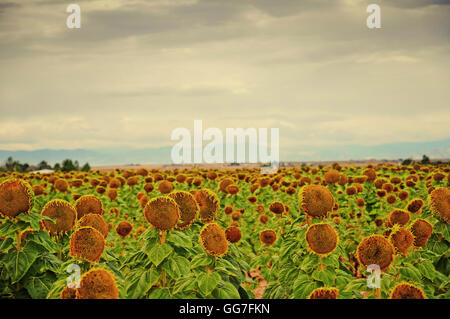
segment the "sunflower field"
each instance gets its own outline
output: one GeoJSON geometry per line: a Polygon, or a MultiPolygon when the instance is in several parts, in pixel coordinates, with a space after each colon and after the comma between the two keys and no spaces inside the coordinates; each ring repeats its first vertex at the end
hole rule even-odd
{"type": "Polygon", "coordinates": [[[387,164],[359,167],[334,164],[330,167],[282,167],[274,174],[261,174],[257,168],[215,169],[194,168],[161,170],[148,169],[37,174],[0,173],[0,298],[67,299],[379,299],[450,299],[449,227],[450,215],[450,168],[449,164],[411,166],[387,164]]]}

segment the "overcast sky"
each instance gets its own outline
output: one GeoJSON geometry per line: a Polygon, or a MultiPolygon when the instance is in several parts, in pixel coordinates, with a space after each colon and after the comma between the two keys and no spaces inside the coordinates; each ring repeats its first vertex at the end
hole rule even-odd
{"type": "MultiPolygon", "coordinates": [[[[312,154],[313,148],[340,145],[377,145],[395,142],[429,142],[450,138],[450,0],[359,1],[355,0],[75,0],[0,0],[0,150],[70,149],[79,148],[89,149],[129,147],[146,148],[171,146],[170,133],[177,127],[193,128],[194,119],[203,120],[204,127],[280,128],[280,152],[291,159],[312,154]],[[81,29],[68,29],[66,8],[72,2],[81,6],[81,29]],[[381,6],[381,29],[368,29],[366,8],[372,2],[381,6]]],[[[450,157],[449,143],[440,147],[440,157],[450,157]]]]}

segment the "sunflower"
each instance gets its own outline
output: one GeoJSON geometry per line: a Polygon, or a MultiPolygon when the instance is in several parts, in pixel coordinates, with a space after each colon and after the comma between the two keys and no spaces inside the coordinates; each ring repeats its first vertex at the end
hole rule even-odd
{"type": "Polygon", "coordinates": [[[96,197],[92,195],[83,195],[76,201],[75,206],[77,213],[77,219],[81,219],[84,215],[92,213],[102,215],[104,214],[102,202],[96,197]]]}
{"type": "Polygon", "coordinates": [[[39,196],[44,194],[45,192],[45,188],[41,185],[36,185],[34,186],[33,187],[33,191],[35,196],[39,196]]]}
{"type": "Polygon", "coordinates": [[[200,209],[199,213],[201,221],[204,223],[206,223],[214,220],[220,206],[218,197],[215,193],[208,189],[201,189],[195,193],[195,199],[198,204],[200,209]]]}
{"type": "Polygon", "coordinates": [[[146,183],[144,187],[144,189],[147,193],[151,193],[154,189],[154,187],[152,183],[146,183]]]}
{"type": "Polygon", "coordinates": [[[225,193],[228,191],[226,190],[228,186],[233,184],[233,181],[230,179],[224,179],[220,182],[219,186],[219,190],[225,193]]]}
{"type": "Polygon", "coordinates": [[[425,246],[433,231],[433,227],[431,223],[424,219],[418,218],[413,222],[409,228],[412,233],[414,236],[414,246],[417,247],[423,247],[425,246]]]}
{"type": "Polygon", "coordinates": [[[174,187],[172,183],[166,180],[163,180],[158,186],[158,190],[159,190],[161,194],[168,194],[173,191],[174,187]]]}
{"type": "Polygon", "coordinates": [[[189,228],[196,219],[198,215],[199,211],[199,207],[193,195],[187,192],[183,191],[175,191],[168,195],[175,201],[179,208],[180,212],[180,218],[176,227],[181,230],[189,228]]]}
{"type": "Polygon", "coordinates": [[[409,196],[409,193],[406,191],[403,190],[398,193],[398,197],[399,197],[401,201],[405,201],[409,196]]]}
{"type": "Polygon", "coordinates": [[[362,174],[367,176],[367,181],[372,182],[374,182],[377,177],[377,173],[376,172],[373,168],[368,168],[370,169],[366,169],[362,174]]]}
{"type": "Polygon", "coordinates": [[[158,229],[162,231],[166,231],[172,229],[176,226],[178,221],[180,217],[180,210],[175,200],[167,196],[161,196],[152,199],[148,202],[143,211],[144,216],[151,225],[158,229]]]}
{"type": "Polygon", "coordinates": [[[113,275],[108,271],[104,269],[100,268],[94,268],[83,274],[80,282],[80,286],[77,290],[77,294],[76,295],[77,299],[119,299],[119,293],[116,281],[113,275]]]}
{"type": "Polygon", "coordinates": [[[233,208],[230,206],[226,206],[224,209],[224,213],[227,215],[231,214],[233,212],[233,208]]]}
{"type": "Polygon", "coordinates": [[[8,179],[0,184],[0,215],[7,217],[14,218],[22,213],[29,214],[31,210],[32,206],[33,198],[33,191],[30,185],[26,182],[22,180],[16,179],[8,179]]]}
{"type": "Polygon", "coordinates": [[[339,239],[338,233],[332,226],[327,223],[321,223],[315,224],[309,226],[306,232],[305,237],[308,247],[312,253],[314,253],[320,256],[325,256],[330,254],[336,249],[339,239]]]}
{"type": "Polygon", "coordinates": [[[267,224],[267,223],[269,220],[269,216],[265,214],[263,214],[259,216],[259,221],[263,224],[267,224]]]}
{"type": "Polygon", "coordinates": [[[77,228],[86,227],[88,226],[93,228],[97,230],[102,234],[104,238],[106,238],[109,232],[109,227],[102,216],[97,214],[86,214],[88,215],[84,215],[81,219],[80,218],[77,224],[77,228]]]}
{"type": "Polygon", "coordinates": [[[321,287],[316,289],[308,296],[308,299],[337,299],[338,297],[338,290],[337,288],[321,287]]]}
{"type": "Polygon", "coordinates": [[[276,232],[272,230],[265,230],[260,233],[260,239],[261,243],[265,244],[269,246],[273,245],[277,238],[276,232]]]}
{"type": "Polygon", "coordinates": [[[121,238],[125,238],[126,236],[130,234],[133,228],[132,224],[127,221],[121,221],[116,228],[116,232],[121,238]]]}
{"type": "Polygon", "coordinates": [[[299,194],[299,205],[302,209],[305,214],[313,218],[318,218],[322,219],[327,217],[329,212],[333,211],[334,203],[334,198],[330,191],[326,188],[322,186],[318,185],[305,185],[300,189],[299,194]]]}
{"type": "Polygon", "coordinates": [[[210,255],[219,257],[225,255],[228,250],[228,243],[227,238],[225,233],[220,226],[213,222],[212,222],[205,225],[201,230],[199,236],[199,241],[204,250],[210,255]]]}
{"type": "Polygon", "coordinates": [[[372,264],[376,264],[380,267],[381,271],[385,271],[392,263],[394,258],[395,249],[393,245],[385,238],[381,235],[373,235],[363,239],[357,248],[356,255],[359,263],[366,267],[372,264]]]}
{"type": "Polygon", "coordinates": [[[392,211],[388,217],[388,219],[391,225],[399,224],[399,225],[403,226],[407,224],[409,222],[410,218],[410,214],[408,211],[400,209],[396,209],[392,211]]]}
{"type": "Polygon", "coordinates": [[[283,215],[283,214],[285,211],[285,205],[283,203],[276,201],[272,203],[271,203],[269,207],[269,210],[275,214],[278,215],[283,215]]]}
{"type": "Polygon", "coordinates": [[[103,253],[105,245],[105,240],[103,236],[100,232],[95,229],[91,227],[81,227],[73,233],[70,239],[70,257],[78,257],[92,263],[93,262],[99,262],[100,258],[103,253]]]}
{"type": "Polygon", "coordinates": [[[426,299],[425,294],[422,289],[414,285],[404,282],[397,284],[393,289],[390,295],[390,299],[426,299]]]}
{"type": "Polygon", "coordinates": [[[241,238],[241,234],[240,230],[236,227],[228,227],[225,232],[227,240],[232,243],[238,242],[241,238]]]}
{"type": "Polygon", "coordinates": [[[428,205],[433,213],[447,223],[450,223],[450,190],[442,187],[438,187],[432,191],[428,197],[428,205]]]}
{"type": "Polygon", "coordinates": [[[408,203],[408,204],[406,209],[411,213],[419,213],[421,209],[422,209],[424,205],[424,201],[422,199],[416,198],[412,200],[408,203]]]}
{"type": "Polygon", "coordinates": [[[400,226],[395,226],[391,233],[390,232],[389,240],[396,249],[397,252],[402,254],[406,256],[408,254],[408,250],[414,243],[414,237],[412,233],[408,230],[404,228],[398,227],[400,226]]]}
{"type": "Polygon", "coordinates": [[[226,192],[231,195],[237,195],[235,194],[239,193],[239,188],[235,184],[231,184],[226,187],[226,192]]]}
{"type": "Polygon", "coordinates": [[[330,170],[324,174],[324,179],[327,184],[335,184],[339,181],[340,177],[340,175],[338,171],[334,170],[330,170]]]}
{"type": "Polygon", "coordinates": [[[107,194],[108,198],[112,201],[115,201],[117,199],[118,195],[118,193],[116,189],[112,188],[108,190],[107,194]]]}
{"type": "Polygon", "coordinates": [[[77,289],[75,288],[71,288],[66,286],[62,291],[60,297],[60,299],[76,299],[76,295],[77,289]]]}
{"type": "Polygon", "coordinates": [[[77,215],[75,208],[68,202],[64,200],[58,199],[54,199],[47,203],[42,210],[41,215],[48,217],[56,221],[54,222],[46,220],[42,220],[42,224],[45,229],[51,234],[57,235],[58,234],[66,233],[71,230],[72,230],[76,223],[77,215]]]}

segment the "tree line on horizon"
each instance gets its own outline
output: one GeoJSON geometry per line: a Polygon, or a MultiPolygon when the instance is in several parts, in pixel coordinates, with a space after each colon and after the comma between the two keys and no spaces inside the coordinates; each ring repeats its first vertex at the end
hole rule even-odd
{"type": "Polygon", "coordinates": [[[52,166],[43,159],[38,165],[31,165],[27,163],[22,163],[10,156],[6,160],[0,167],[0,171],[9,172],[19,172],[23,173],[26,172],[30,172],[38,170],[49,169],[56,171],[68,172],[73,171],[83,171],[88,172],[91,168],[89,163],[85,163],[82,167],[77,160],[73,161],[70,159],[65,159],[60,163],[56,163],[52,166]]]}

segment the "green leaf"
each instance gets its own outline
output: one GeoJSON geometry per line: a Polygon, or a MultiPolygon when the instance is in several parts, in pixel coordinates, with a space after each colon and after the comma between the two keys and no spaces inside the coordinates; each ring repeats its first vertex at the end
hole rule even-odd
{"type": "Polygon", "coordinates": [[[354,292],[365,291],[369,289],[367,285],[367,279],[357,279],[350,281],[345,287],[343,290],[345,292],[354,292]]]}
{"type": "Polygon", "coordinates": [[[29,269],[36,259],[38,255],[38,250],[30,243],[25,246],[22,251],[12,251],[8,253],[5,257],[5,263],[8,270],[13,284],[17,282],[23,278],[29,269]]]}
{"type": "Polygon", "coordinates": [[[205,296],[209,295],[216,287],[219,283],[221,280],[221,278],[219,274],[215,272],[208,274],[207,273],[203,273],[198,276],[197,282],[200,293],[201,293],[205,296]]]}
{"type": "Polygon", "coordinates": [[[400,274],[408,279],[415,281],[420,282],[422,278],[421,272],[411,264],[405,264],[405,266],[400,268],[400,274]]]}
{"type": "Polygon", "coordinates": [[[168,288],[152,288],[148,296],[148,299],[170,299],[171,296],[168,288]]]}
{"type": "Polygon", "coordinates": [[[309,254],[304,258],[302,263],[300,267],[303,270],[307,272],[318,265],[318,261],[319,263],[317,256],[309,254]]]}
{"type": "Polygon", "coordinates": [[[215,289],[213,290],[212,294],[215,298],[220,299],[240,299],[240,296],[238,291],[234,285],[229,282],[224,282],[224,283],[220,285],[215,289]]]}
{"type": "Polygon", "coordinates": [[[174,244],[174,245],[186,248],[192,248],[192,241],[190,237],[183,233],[179,231],[174,231],[168,236],[167,241],[174,244]]]}
{"type": "Polygon", "coordinates": [[[15,233],[16,231],[21,229],[18,225],[12,222],[7,220],[5,223],[1,224],[0,225],[0,237],[8,237],[15,233]]]}
{"type": "Polygon", "coordinates": [[[324,282],[325,286],[334,286],[334,284],[335,272],[329,269],[319,270],[320,269],[316,270],[312,273],[312,278],[318,281],[324,282]]]}
{"type": "Polygon", "coordinates": [[[154,246],[151,250],[149,254],[149,258],[155,266],[157,266],[166,258],[172,253],[173,249],[170,245],[166,244],[159,245],[159,244],[154,246]]]}
{"type": "Polygon", "coordinates": [[[191,269],[193,269],[200,266],[204,266],[209,265],[212,263],[213,259],[208,256],[209,255],[203,254],[199,254],[201,255],[196,255],[191,261],[191,269]]]}
{"type": "Polygon", "coordinates": [[[195,276],[192,274],[188,274],[188,275],[181,277],[178,278],[173,288],[173,294],[178,294],[176,293],[184,292],[195,289],[196,285],[195,276]]]}
{"type": "Polygon", "coordinates": [[[448,242],[450,242],[450,228],[447,224],[440,221],[433,226],[434,232],[441,233],[448,242]]]}
{"type": "Polygon", "coordinates": [[[339,268],[339,258],[337,254],[333,254],[331,255],[326,257],[322,259],[323,263],[327,266],[331,266],[333,268],[339,268]]]}
{"type": "Polygon", "coordinates": [[[297,299],[306,299],[315,289],[319,288],[319,284],[318,283],[313,281],[314,282],[308,281],[310,282],[302,282],[301,284],[297,284],[293,291],[294,297],[297,299]]]}
{"type": "Polygon", "coordinates": [[[177,256],[166,260],[163,265],[163,269],[165,269],[168,275],[174,279],[177,279],[182,276],[189,272],[190,268],[190,264],[188,260],[185,258],[181,256],[177,256]]]}
{"type": "Polygon", "coordinates": [[[54,243],[46,231],[36,231],[27,236],[27,240],[33,241],[34,242],[44,247],[47,251],[52,252],[58,252],[59,247],[58,246],[55,242],[54,243]]]}
{"type": "Polygon", "coordinates": [[[45,299],[51,288],[54,280],[53,276],[47,275],[49,274],[44,274],[44,275],[37,277],[31,277],[27,278],[24,282],[24,286],[28,292],[30,296],[34,299],[45,299]]]}
{"type": "Polygon", "coordinates": [[[12,245],[14,241],[12,238],[7,238],[5,239],[0,239],[0,252],[6,252],[12,245]]]}
{"type": "Polygon", "coordinates": [[[415,265],[417,268],[423,276],[433,281],[435,279],[436,275],[436,271],[432,262],[428,260],[423,260],[415,265]]]}
{"type": "Polygon", "coordinates": [[[153,267],[147,270],[143,269],[137,269],[135,270],[127,276],[127,280],[129,283],[127,286],[127,294],[128,298],[133,299],[137,299],[143,297],[149,291],[151,287],[157,283],[160,277],[161,271],[156,270],[156,267],[153,267]]]}

